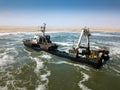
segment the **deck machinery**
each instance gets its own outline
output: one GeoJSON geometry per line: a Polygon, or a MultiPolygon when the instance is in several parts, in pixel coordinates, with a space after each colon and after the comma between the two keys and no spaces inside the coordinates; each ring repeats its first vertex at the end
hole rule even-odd
{"type": "Polygon", "coordinates": [[[58,47],[58,45],[54,43],[52,43],[51,39],[50,41],[50,37],[49,35],[45,35],[46,24],[45,23],[43,27],[41,27],[41,29],[42,35],[35,35],[33,39],[24,39],[23,41],[24,45],[35,50],[40,51],[45,51],[54,55],[55,55],[66,58],[71,59],[73,61],[81,62],[90,64],[91,65],[96,68],[100,68],[103,64],[104,63],[108,60],[109,60],[109,49],[106,47],[100,47],[98,46],[93,49],[91,49],[90,44],[90,40],[89,40],[91,35],[89,31],[89,28],[86,28],[86,27],[82,29],[78,42],[76,47],[74,46],[67,52],[61,51],[57,49],[58,47]],[[86,44],[84,45],[82,45],[82,40],[84,36],[86,40],[86,44]]]}
{"type": "Polygon", "coordinates": [[[86,28],[86,27],[82,29],[78,42],[77,47],[74,47],[71,49],[69,51],[70,54],[74,54],[75,58],[80,58],[84,57],[88,62],[92,62],[96,64],[98,68],[99,67],[102,66],[103,62],[105,63],[108,59],[109,61],[109,48],[105,47],[103,47],[97,46],[93,48],[95,49],[91,49],[90,46],[90,38],[89,38],[91,35],[90,31],[89,33],[89,28],[86,28]],[[81,42],[83,37],[84,36],[86,40],[86,44],[84,45],[83,46],[81,42]]]}

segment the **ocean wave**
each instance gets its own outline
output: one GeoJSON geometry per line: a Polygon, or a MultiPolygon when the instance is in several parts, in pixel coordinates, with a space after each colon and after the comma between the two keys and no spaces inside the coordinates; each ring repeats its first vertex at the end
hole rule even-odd
{"type": "Polygon", "coordinates": [[[49,54],[45,54],[41,56],[40,57],[40,58],[51,59],[52,58],[50,54],[48,55],[49,54]]]}
{"type": "Polygon", "coordinates": [[[44,64],[44,63],[40,58],[36,57],[32,57],[30,58],[36,62],[36,66],[34,70],[37,75],[41,80],[39,85],[37,86],[35,90],[46,90],[47,88],[47,84],[48,86],[49,81],[47,77],[51,75],[51,73],[44,64]],[[40,72],[42,71],[46,72],[43,74],[40,72]]]}
{"type": "Polygon", "coordinates": [[[31,55],[32,52],[29,51],[25,49],[22,49],[27,53],[29,54],[27,55],[31,55]]]}
{"type": "Polygon", "coordinates": [[[41,85],[43,84],[39,85],[38,84],[38,88],[37,86],[35,90],[46,90],[46,89],[45,85],[41,85]]]}
{"type": "MultiPolygon", "coordinates": [[[[17,88],[14,82],[17,82],[15,81],[20,82],[22,81],[19,80],[11,80],[7,81],[7,87],[13,86],[11,87],[14,88],[13,90],[27,90],[27,88],[23,86],[24,87],[20,87],[18,86],[17,88]]],[[[7,90],[11,90],[10,88],[7,90]]],[[[23,83],[25,83],[24,81],[23,83]]]]}
{"type": "Polygon", "coordinates": [[[53,42],[59,45],[66,46],[72,46],[74,44],[70,42],[53,42]]]}
{"type": "Polygon", "coordinates": [[[69,53],[69,49],[71,49],[71,47],[61,47],[59,48],[58,49],[58,50],[69,53]]]}
{"type": "Polygon", "coordinates": [[[59,61],[57,62],[50,62],[48,63],[59,64],[66,64],[70,65],[81,68],[88,71],[91,70],[85,65],[76,64],[65,61],[59,61]]]}
{"type": "Polygon", "coordinates": [[[82,76],[83,74],[83,78],[78,84],[78,86],[83,90],[92,90],[90,89],[83,84],[84,82],[88,81],[89,77],[90,79],[89,75],[86,74],[81,71],[82,76]]]}
{"type": "Polygon", "coordinates": [[[92,36],[99,36],[112,37],[120,37],[120,35],[116,35],[112,34],[114,35],[107,33],[92,33],[92,36]]]}
{"type": "MultiPolygon", "coordinates": [[[[7,84],[4,86],[0,86],[0,90],[10,90],[12,89],[8,89],[8,85],[10,85],[14,86],[14,89],[12,90],[27,90],[26,87],[18,88],[20,87],[16,87],[12,84],[14,84],[14,80],[12,81],[7,81],[7,84]]],[[[41,90],[41,89],[40,88],[40,90],[41,90]]]]}
{"type": "Polygon", "coordinates": [[[113,67],[110,67],[113,71],[119,74],[120,74],[120,71],[117,69],[113,67]]]}
{"type": "Polygon", "coordinates": [[[120,49],[120,42],[112,41],[113,42],[107,41],[103,43],[113,47],[119,47],[120,49]]]}
{"type": "Polygon", "coordinates": [[[37,86],[35,90],[46,90],[47,88],[47,84],[48,86],[49,81],[47,77],[51,75],[51,72],[49,71],[47,71],[47,73],[40,76],[40,77],[43,83],[44,82],[46,83],[42,84],[41,84],[37,86]]]}
{"type": "Polygon", "coordinates": [[[14,48],[8,48],[4,49],[4,52],[2,53],[0,53],[0,60],[1,58],[0,62],[0,66],[5,66],[9,64],[15,63],[15,58],[18,54],[17,50],[14,48]]]}
{"type": "Polygon", "coordinates": [[[0,90],[8,90],[7,84],[6,86],[2,87],[0,87],[0,90]]]}
{"type": "Polygon", "coordinates": [[[51,73],[48,69],[47,71],[46,69],[47,73],[40,76],[42,81],[47,81],[47,84],[49,82],[47,78],[47,77],[51,75],[51,73]]]}
{"type": "Polygon", "coordinates": [[[37,74],[41,71],[40,70],[44,68],[44,63],[41,59],[33,57],[30,56],[30,58],[36,62],[36,68],[34,70],[37,74]]]}
{"type": "Polygon", "coordinates": [[[11,36],[19,34],[16,32],[11,32],[9,33],[0,33],[0,36],[11,36]]]}
{"type": "Polygon", "coordinates": [[[5,33],[0,33],[0,36],[9,35],[13,35],[22,34],[20,35],[25,34],[35,34],[37,32],[8,32],[10,33],[7,32],[5,33]]]}
{"type": "Polygon", "coordinates": [[[120,48],[116,47],[112,47],[111,49],[110,47],[110,54],[114,56],[117,56],[119,59],[120,55],[120,48]]]}
{"type": "Polygon", "coordinates": [[[120,67],[120,65],[117,66],[120,67]]]}
{"type": "MultiPolygon", "coordinates": [[[[15,90],[28,90],[24,87],[21,87],[21,88],[17,86],[16,87],[16,82],[19,83],[17,82],[21,82],[21,80],[16,80],[15,77],[17,76],[14,76],[13,72],[9,71],[5,71],[3,76],[3,74],[2,73],[1,78],[5,78],[4,82],[5,84],[5,86],[0,86],[0,90],[10,90],[11,88],[15,90]]],[[[14,73],[15,73],[15,72],[14,71],[14,73]]]]}

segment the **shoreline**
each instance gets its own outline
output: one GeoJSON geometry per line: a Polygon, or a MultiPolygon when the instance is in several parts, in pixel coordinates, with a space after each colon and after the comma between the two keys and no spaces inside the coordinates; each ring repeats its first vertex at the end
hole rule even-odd
{"type": "MultiPolygon", "coordinates": [[[[4,33],[17,32],[38,32],[38,26],[0,26],[0,33],[4,33]]],[[[66,28],[58,27],[46,27],[46,32],[77,32],[81,31],[82,28],[80,27],[64,27],[66,28]]],[[[90,31],[95,31],[108,32],[106,31],[113,32],[120,32],[120,28],[101,28],[95,27],[97,28],[93,27],[95,28],[91,27],[90,28],[89,27],[90,31]]]]}

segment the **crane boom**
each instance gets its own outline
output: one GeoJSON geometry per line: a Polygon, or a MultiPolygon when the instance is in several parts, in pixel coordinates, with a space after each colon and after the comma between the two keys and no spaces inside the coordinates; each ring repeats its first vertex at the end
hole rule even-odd
{"type": "Polygon", "coordinates": [[[78,50],[81,46],[81,43],[83,35],[86,37],[86,42],[87,40],[86,45],[88,49],[89,47],[89,37],[90,35],[89,28],[85,28],[87,27],[83,28],[83,30],[82,30],[78,41],[77,48],[78,50]]]}

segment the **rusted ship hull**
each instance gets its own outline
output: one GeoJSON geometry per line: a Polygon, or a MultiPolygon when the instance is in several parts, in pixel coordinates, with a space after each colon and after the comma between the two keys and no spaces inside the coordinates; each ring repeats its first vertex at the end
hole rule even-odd
{"type": "MultiPolygon", "coordinates": [[[[94,62],[91,58],[91,60],[85,57],[79,57],[75,58],[74,56],[69,53],[57,50],[50,50],[42,49],[39,47],[32,47],[24,44],[25,46],[36,51],[44,51],[53,55],[55,55],[61,57],[66,58],[75,62],[78,62],[87,64],[95,68],[99,68],[98,69],[102,67],[102,65],[106,62],[102,62],[102,57],[101,60],[99,60],[99,62],[95,63],[97,62],[94,62]]],[[[109,57],[106,57],[106,61],[109,60],[109,57]]]]}
{"type": "Polygon", "coordinates": [[[109,58],[109,50],[105,47],[97,47],[97,49],[95,50],[91,50],[90,47],[90,43],[89,38],[91,35],[89,31],[89,28],[83,28],[83,30],[82,30],[79,38],[78,41],[77,47],[74,47],[73,45],[72,49],[69,50],[69,53],[61,51],[60,51],[56,48],[59,46],[53,43],[52,42],[50,39],[50,35],[45,35],[45,28],[46,24],[45,23],[43,27],[41,27],[41,29],[42,35],[35,35],[34,38],[29,40],[30,39],[24,39],[23,41],[24,45],[37,51],[45,51],[51,54],[66,58],[71,59],[73,61],[87,63],[91,65],[96,68],[100,68],[103,64],[103,60],[105,63],[109,58]],[[86,45],[82,46],[81,42],[83,38],[84,35],[86,38],[86,45]]]}
{"type": "Polygon", "coordinates": [[[37,51],[46,50],[56,50],[58,46],[57,45],[53,43],[41,44],[37,44],[31,43],[31,40],[24,39],[23,42],[24,45],[37,51]]]}

